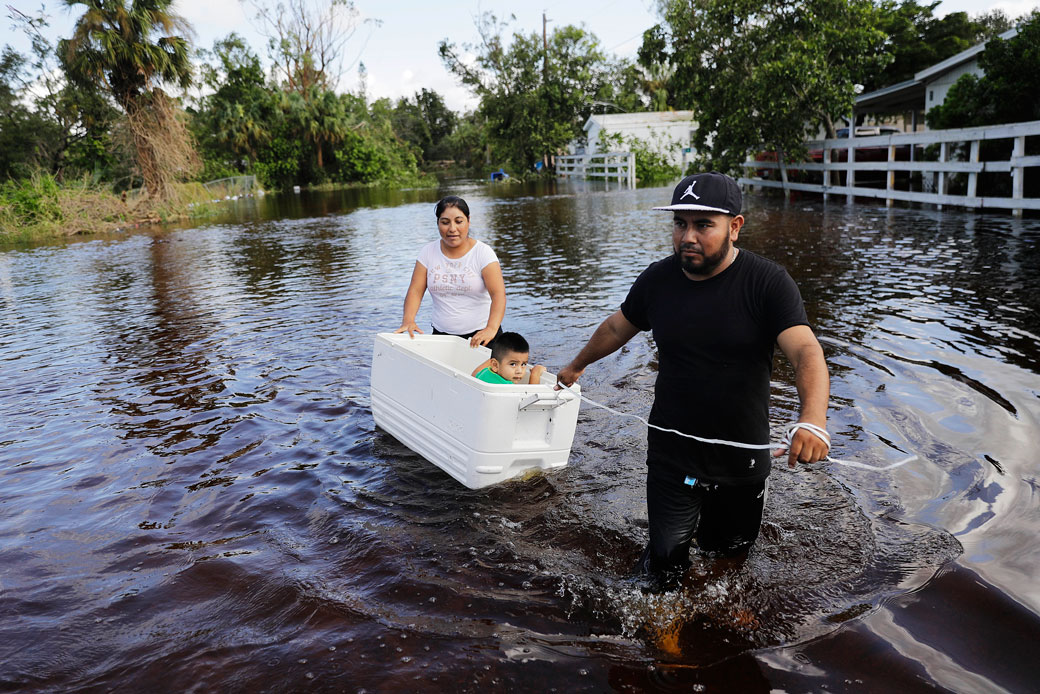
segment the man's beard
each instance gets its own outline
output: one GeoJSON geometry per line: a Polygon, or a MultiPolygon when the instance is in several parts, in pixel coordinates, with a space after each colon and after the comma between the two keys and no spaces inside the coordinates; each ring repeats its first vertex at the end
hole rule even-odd
{"type": "Polygon", "coordinates": [[[682,252],[683,248],[691,248],[693,244],[681,244],[676,253],[679,257],[680,263],[683,270],[689,274],[698,276],[709,275],[732,253],[732,242],[728,237],[722,247],[715,253],[709,256],[703,256],[700,260],[696,261],[682,256],[682,252]]]}

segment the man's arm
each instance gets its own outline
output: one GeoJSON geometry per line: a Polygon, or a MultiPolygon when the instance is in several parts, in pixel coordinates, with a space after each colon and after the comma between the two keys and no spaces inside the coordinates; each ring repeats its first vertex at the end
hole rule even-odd
{"type": "Polygon", "coordinates": [[[638,333],[639,329],[625,318],[624,314],[619,309],[604,321],[596,330],[588,342],[571,362],[557,373],[557,382],[569,386],[576,382],[588,365],[616,351],[638,333]]]}
{"type": "MultiPolygon", "coordinates": [[[[810,328],[804,324],[785,329],[777,338],[777,343],[794,368],[796,386],[800,402],[799,422],[807,422],[826,429],[826,412],[829,399],[829,373],[821,346],[810,328]]],[[[809,463],[825,459],[829,449],[826,443],[809,431],[798,429],[793,436],[788,454],[789,467],[794,467],[797,461],[809,463]]],[[[783,450],[775,452],[774,456],[783,455],[783,450]]]]}

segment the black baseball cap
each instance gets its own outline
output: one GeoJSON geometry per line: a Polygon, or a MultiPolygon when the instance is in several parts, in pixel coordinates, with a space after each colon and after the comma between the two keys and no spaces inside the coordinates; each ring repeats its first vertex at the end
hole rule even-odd
{"type": "Polygon", "coordinates": [[[733,216],[739,215],[742,203],[742,196],[740,188],[736,181],[727,175],[715,171],[690,175],[684,178],[675,187],[670,205],[666,206],[653,207],[654,210],[677,211],[689,210],[694,211],[705,211],[729,214],[733,216]]]}

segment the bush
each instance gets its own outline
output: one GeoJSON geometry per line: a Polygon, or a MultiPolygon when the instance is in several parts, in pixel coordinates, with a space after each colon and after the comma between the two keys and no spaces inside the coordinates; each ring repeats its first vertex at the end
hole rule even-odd
{"type": "Polygon", "coordinates": [[[602,130],[599,135],[599,147],[603,150],[617,149],[630,151],[635,154],[636,166],[636,178],[639,183],[646,184],[652,184],[670,181],[678,179],[682,175],[681,167],[671,163],[669,158],[664,152],[670,149],[677,149],[680,145],[676,143],[665,143],[665,147],[655,146],[635,136],[623,136],[618,133],[609,134],[602,130]]]}
{"type": "Polygon", "coordinates": [[[13,218],[25,225],[56,223],[62,221],[62,213],[58,201],[59,187],[54,178],[48,174],[36,174],[29,178],[16,181],[9,180],[0,185],[0,207],[13,218]]]}
{"type": "Polygon", "coordinates": [[[261,153],[254,165],[254,172],[264,188],[268,190],[290,189],[298,181],[302,151],[302,144],[297,140],[291,140],[277,136],[261,153]]]}

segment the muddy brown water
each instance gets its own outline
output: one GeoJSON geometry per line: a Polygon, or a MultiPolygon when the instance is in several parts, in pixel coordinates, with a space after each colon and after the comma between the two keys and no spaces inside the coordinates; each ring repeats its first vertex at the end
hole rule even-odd
{"type": "MultiPolygon", "coordinates": [[[[1040,613],[1040,462],[1040,222],[996,215],[749,197],[740,245],[784,263],[799,284],[832,370],[832,456],[881,466],[915,453],[919,460],[890,472],[872,472],[831,464],[773,474],[762,534],[746,563],[735,567],[697,557],[681,591],[643,596],[628,575],[647,536],[643,490],[645,430],[640,424],[584,405],[566,470],[470,491],[373,426],[368,389],[373,335],[398,326],[402,300],[418,248],[436,236],[432,202],[447,191],[467,197],[473,212],[472,234],[490,243],[500,257],[510,299],[505,326],[529,337],[535,360],[558,369],[618,305],[638,271],[670,251],[669,218],[647,209],[668,199],[669,189],[622,190],[601,185],[497,186],[457,182],[437,191],[362,191],[253,199],[230,203],[225,216],[191,228],[144,231],[62,244],[0,249],[0,691],[357,692],[461,691],[716,692],[1036,691],[1040,613]]],[[[585,395],[620,411],[647,414],[657,362],[652,340],[641,334],[619,353],[589,368],[582,380],[585,395]]],[[[777,433],[798,408],[789,366],[777,360],[771,418],[777,433]]],[[[428,298],[418,322],[429,324],[428,298]]]]}

